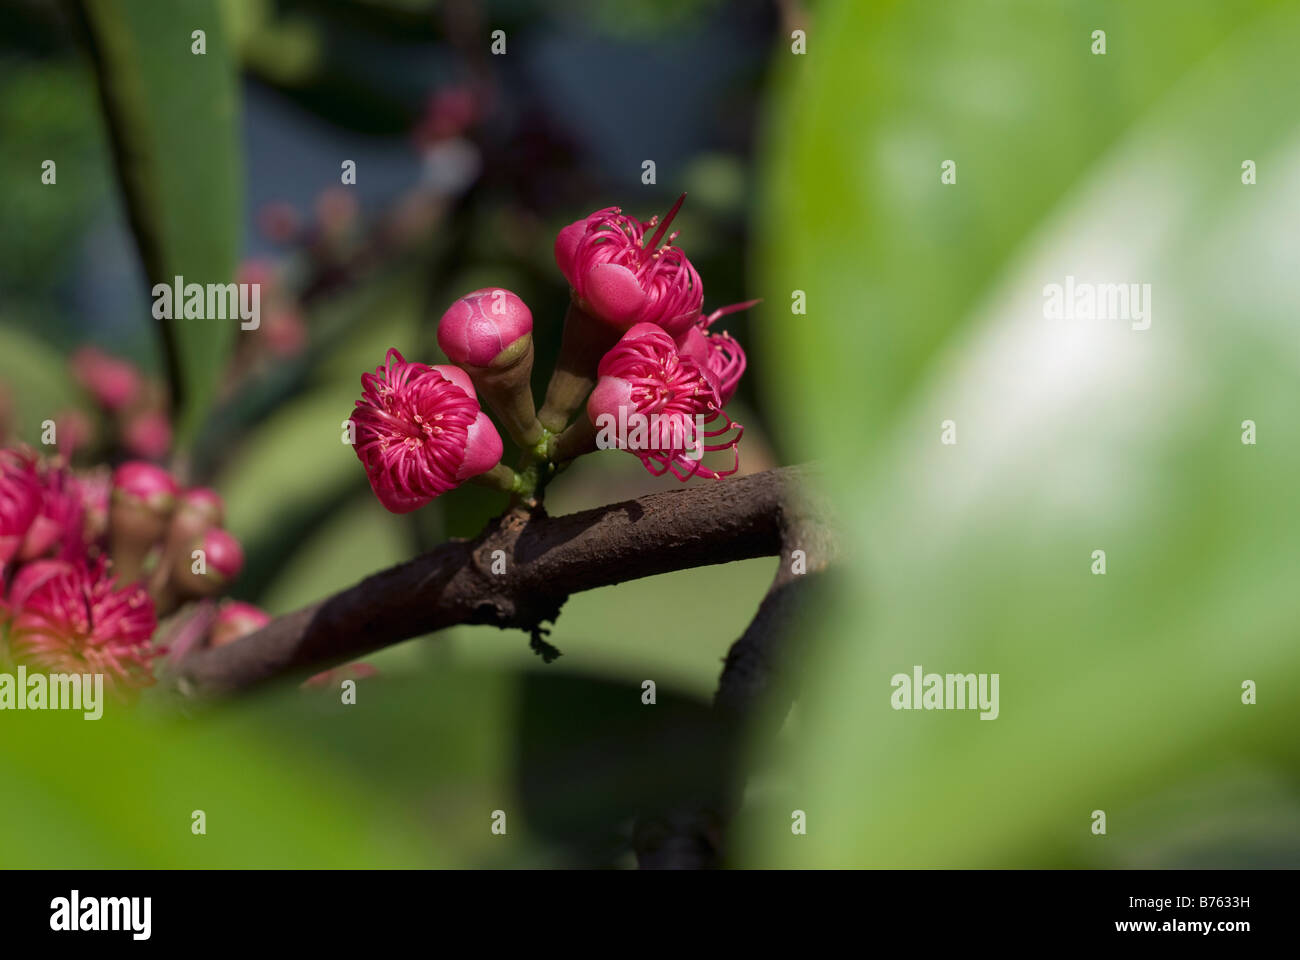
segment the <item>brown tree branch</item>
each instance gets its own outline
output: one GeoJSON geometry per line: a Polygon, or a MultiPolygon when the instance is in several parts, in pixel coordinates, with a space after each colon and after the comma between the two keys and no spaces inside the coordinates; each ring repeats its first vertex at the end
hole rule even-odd
{"type": "Polygon", "coordinates": [[[497,519],[473,540],[449,542],[418,558],[380,572],[323,601],[277,619],[259,631],[223,647],[196,651],[179,662],[172,677],[177,690],[188,696],[206,698],[236,694],[274,679],[300,677],[405,640],[458,624],[483,624],[533,631],[557,617],[566,598],[573,593],[671,571],[777,554],[789,539],[793,518],[805,515],[797,489],[804,468],[783,468],[712,484],[702,484],[561,517],[515,510],[497,519]],[[494,560],[505,560],[505,573],[493,574],[494,560]]]}
{"type": "Polygon", "coordinates": [[[831,515],[827,505],[808,501],[806,490],[787,500],[778,519],[781,548],[777,573],[753,620],[728,652],[713,704],[718,733],[713,777],[698,795],[683,798],[671,809],[643,814],[633,828],[633,846],[642,869],[694,869],[719,867],[723,861],[726,826],[740,808],[745,778],[743,736],[764,740],[775,734],[794,701],[795,679],[787,668],[798,661],[798,642],[813,614],[826,573],[837,548],[826,519],[831,515]]]}

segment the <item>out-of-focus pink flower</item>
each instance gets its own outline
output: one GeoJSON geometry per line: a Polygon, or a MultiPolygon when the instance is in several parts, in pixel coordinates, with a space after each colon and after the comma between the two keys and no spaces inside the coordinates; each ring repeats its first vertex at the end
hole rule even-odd
{"type": "Polygon", "coordinates": [[[714,322],[725,315],[749,308],[760,301],[753,300],[720,308],[692,325],[675,339],[680,351],[692,357],[711,379],[718,390],[721,402],[724,407],[734,395],[746,367],[746,357],[739,343],[728,332],[712,333],[708,330],[714,322]]]}
{"type": "Polygon", "coordinates": [[[42,488],[33,458],[9,449],[0,449],[0,573],[19,551],[33,522],[39,514],[42,502],[42,488]]]}
{"type": "Polygon", "coordinates": [[[72,472],[64,466],[46,466],[39,470],[41,486],[41,505],[19,550],[19,559],[25,561],[43,557],[56,547],[59,559],[80,560],[86,556],[86,549],[83,496],[80,482],[72,472]]]}
{"type": "Polygon", "coordinates": [[[336,236],[346,231],[358,217],[359,205],[354,191],[342,186],[331,186],[321,191],[316,198],[314,206],[316,219],[322,231],[329,236],[336,236]]]}
{"type": "Polygon", "coordinates": [[[179,490],[175,480],[167,470],[150,463],[139,461],[129,461],[117,467],[112,478],[112,489],[114,497],[122,497],[158,510],[169,512],[174,505],[179,490]]]}
{"type": "Polygon", "coordinates": [[[103,673],[108,687],[118,693],[153,683],[152,660],[160,652],[149,644],[156,625],[154,606],[147,592],[137,585],[118,591],[102,560],[92,563],[57,560],[39,560],[25,565],[17,574],[9,591],[10,616],[9,647],[14,658],[55,672],[103,673]]]}
{"type": "Polygon", "coordinates": [[[293,356],[301,352],[307,344],[308,330],[301,314],[294,308],[273,311],[263,327],[264,335],[272,353],[281,357],[293,356]]]}
{"type": "Polygon", "coordinates": [[[276,243],[288,243],[295,239],[301,227],[301,218],[293,205],[284,201],[276,201],[265,204],[258,212],[257,217],[258,225],[264,236],[276,243]]]}
{"type": "Polygon", "coordinates": [[[473,90],[466,86],[452,86],[435,91],[426,102],[424,115],[413,131],[417,146],[425,147],[446,139],[459,136],[476,121],[479,111],[478,101],[473,90]]]}
{"type": "Polygon", "coordinates": [[[632,442],[620,436],[621,445],[639,457],[648,471],[658,476],[668,471],[682,481],[697,476],[715,480],[735,472],[739,466],[738,444],[744,429],[724,413],[717,385],[695,358],[679,350],[671,335],[651,324],[639,324],[630,329],[602,359],[598,369],[599,379],[588,401],[588,416],[599,430],[617,424],[620,433],[626,424],[636,432],[636,417],[649,428],[643,430],[644,441],[632,442]],[[732,468],[718,471],[702,466],[703,452],[731,449],[735,455],[732,468]]]}
{"type": "Polygon", "coordinates": [[[363,394],[350,418],[355,427],[355,451],[380,502],[391,512],[406,514],[458,485],[485,455],[481,451],[494,441],[499,460],[501,439],[481,412],[467,374],[448,365],[435,369],[421,363],[406,361],[396,349],[388,350],[383,366],[362,376],[363,394]],[[469,449],[473,438],[476,449],[469,449]]]}
{"type": "Polygon", "coordinates": [[[273,261],[263,258],[249,258],[240,263],[237,272],[236,281],[241,284],[256,285],[260,287],[261,302],[265,303],[276,290],[276,268],[273,261]]]}
{"type": "Polygon", "coordinates": [[[127,361],[113,357],[97,348],[88,346],[78,349],[71,357],[70,364],[73,375],[79,384],[88,391],[98,404],[111,411],[118,411],[130,404],[140,393],[143,383],[141,375],[135,366],[127,361]]]}
{"type": "Polygon", "coordinates": [[[227,531],[219,527],[207,529],[194,548],[203,550],[209,572],[214,573],[224,584],[235,579],[242,570],[244,559],[242,548],[237,539],[227,531]]]}
{"type": "Polygon", "coordinates": [[[162,541],[168,528],[178,490],[176,482],[167,471],[153,464],[141,461],[130,461],[119,466],[113,475],[109,515],[110,552],[116,573],[125,583],[142,577],[147,556],[154,547],[162,541]]]}
{"type": "Polygon", "coordinates": [[[85,540],[89,543],[95,543],[107,532],[111,485],[111,474],[107,467],[100,467],[82,473],[77,480],[83,511],[85,540]]]}
{"type": "Polygon", "coordinates": [[[219,527],[210,527],[171,555],[169,583],[176,593],[183,598],[199,598],[212,597],[223,591],[241,572],[244,562],[244,555],[238,540],[227,531],[219,527]]]}
{"type": "Polygon", "coordinates": [[[522,299],[508,289],[491,287],[476,290],[458,299],[443,315],[437,329],[438,345],[453,363],[487,367],[504,350],[523,336],[531,334],[533,327],[532,313],[522,299]]]}
{"type": "Polygon", "coordinates": [[[703,292],[700,277],[682,250],[672,245],[678,234],[669,234],[661,247],[660,243],[686,196],[682,195],[661,223],[657,216],[645,223],[624,215],[617,206],[603,209],[562,229],[555,243],[556,262],[572,288],[576,302],[587,313],[623,330],[643,322],[656,324],[675,337],[683,333],[700,315],[703,292]],[[647,241],[646,232],[657,227],[647,241]]]}
{"type": "Polygon", "coordinates": [[[224,519],[224,503],[217,491],[204,487],[194,487],[186,490],[180,494],[177,504],[177,512],[193,512],[203,515],[214,525],[220,525],[224,519]]]}
{"type": "Polygon", "coordinates": [[[61,412],[54,417],[57,440],[57,450],[65,457],[70,458],[81,448],[93,439],[94,429],[90,419],[80,410],[73,408],[61,412]]]}
{"type": "Polygon", "coordinates": [[[151,410],[140,413],[128,422],[123,433],[123,442],[128,451],[134,455],[152,460],[162,459],[171,448],[172,436],[170,421],[166,414],[158,410],[151,410]]]}
{"type": "Polygon", "coordinates": [[[219,647],[230,643],[260,629],[271,621],[271,616],[256,606],[238,601],[230,601],[222,605],[218,612],[209,636],[209,646],[219,647]]]}

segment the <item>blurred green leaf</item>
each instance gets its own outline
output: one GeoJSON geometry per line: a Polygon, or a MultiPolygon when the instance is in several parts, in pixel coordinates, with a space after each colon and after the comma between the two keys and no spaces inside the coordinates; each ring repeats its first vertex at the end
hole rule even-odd
{"type": "Polygon", "coordinates": [[[55,418],[61,412],[80,405],[81,399],[67,373],[67,365],[63,356],[42,341],[13,326],[0,325],[0,389],[6,390],[8,401],[13,403],[16,415],[15,424],[18,436],[34,446],[40,437],[42,420],[55,418]]]}
{"type": "MultiPolygon", "coordinates": [[[[235,278],[242,199],[242,168],[238,134],[236,62],[216,0],[148,4],[121,0],[79,0],[78,6],[89,37],[120,179],[150,288],[182,275],[187,283],[229,283],[235,278]],[[192,33],[203,30],[206,53],[192,53],[192,33]]],[[[160,320],[178,412],[177,439],[182,447],[191,440],[212,402],[239,320],[160,320]]]]}
{"type": "MultiPolygon", "coordinates": [[[[810,631],[823,640],[801,708],[776,767],[787,804],[749,811],[750,862],[787,865],[926,866],[1151,865],[1166,861],[1160,825],[1235,822],[1237,800],[1194,787],[1249,772],[1286,785],[1287,799],[1251,824],[1253,849],[1268,849],[1300,826],[1296,791],[1300,604],[1292,559],[1300,534],[1300,423],[1294,418],[1300,357],[1288,212],[1300,206],[1296,9],[1278,4],[1142,4],[959,6],[835,4],[821,5],[806,56],[789,58],[771,134],[761,271],[769,298],[764,356],[755,366],[780,393],[790,443],[830,459],[856,589],[810,631]],[[970,712],[891,710],[891,677],[919,664],[929,673],[1000,673],[1000,717],[986,723],[970,712]],[[1139,332],[1123,320],[1045,320],[1043,288],[1070,275],[1089,282],[1152,283],[1152,328],[1139,332]],[[808,292],[808,317],[785,314],[793,289],[808,292]],[[808,836],[790,834],[790,808],[808,812],[808,836]],[[1108,54],[1091,55],[1091,30],[1106,27],[1108,54]],[[1094,809],[1108,812],[1108,836],[1090,835],[1094,809]],[[1259,704],[1241,704],[1241,682],[1259,683],[1259,704]],[[1093,549],[1107,550],[1107,575],[1091,575],[1093,549]],[[1258,422],[1259,444],[1241,443],[1242,420],[1258,422]],[[956,421],[958,445],[939,443],[943,420],[956,421]],[[1259,184],[1242,185],[1241,162],[1258,163],[1259,184]],[[956,160],[957,184],[940,184],[940,164],[956,160]]],[[[1224,863],[1222,848],[1204,844],[1197,865],[1224,863]]]]}

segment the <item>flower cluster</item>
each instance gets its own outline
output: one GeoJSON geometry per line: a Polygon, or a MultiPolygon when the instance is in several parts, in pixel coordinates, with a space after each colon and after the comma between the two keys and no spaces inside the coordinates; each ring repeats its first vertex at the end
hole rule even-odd
{"type": "Polygon", "coordinates": [[[110,474],[106,467],[75,472],[61,455],[44,460],[23,447],[0,449],[0,660],[21,662],[52,671],[103,674],[107,686],[120,696],[152,683],[154,663],[167,649],[157,641],[159,619],[194,601],[207,603],[226,588],[242,569],[243,555],[238,541],[222,528],[224,507],[218,494],[206,488],[182,489],[170,472],[147,461],[127,461],[110,474]]]}
{"type": "Polygon", "coordinates": [[[703,283],[670,228],[684,197],[664,217],[642,222],[611,206],[561,228],[554,244],[555,261],[572,292],[557,363],[541,410],[534,409],[531,381],[534,354],[532,312],[518,295],[503,288],[483,288],[462,296],[442,315],[436,339],[452,364],[433,366],[408,361],[394,348],[375,372],[362,375],[363,394],[351,418],[356,453],[381,504],[396,514],[416,509],[470,478],[530,500],[566,460],[608,445],[633,452],[652,474],[718,479],[738,471],[741,428],[725,411],[747,366],[744,350],[731,334],[711,329],[722,316],[752,306],[756,300],[703,313],[703,283]],[[502,441],[478,403],[483,400],[522,452],[517,471],[501,465],[502,441]],[[704,453],[731,450],[731,463],[706,467],[704,453]],[[631,421],[654,423],[630,440],[620,432],[631,421]],[[621,430],[612,441],[599,432],[613,423],[621,430]]]}

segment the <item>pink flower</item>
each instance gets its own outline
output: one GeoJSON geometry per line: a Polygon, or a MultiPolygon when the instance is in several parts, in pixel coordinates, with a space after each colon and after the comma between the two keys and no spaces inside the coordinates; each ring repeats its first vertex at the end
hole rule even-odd
{"type": "Polygon", "coordinates": [[[422,148],[448,138],[459,136],[477,120],[480,110],[480,105],[473,89],[467,86],[449,86],[434,92],[426,101],[424,115],[413,131],[416,144],[422,148]]]}
{"type": "Polygon", "coordinates": [[[588,416],[601,431],[617,424],[620,432],[629,424],[634,433],[619,438],[619,445],[636,454],[651,473],[659,476],[668,470],[681,481],[696,476],[717,480],[738,470],[738,444],[744,429],[722,412],[722,400],[715,380],[694,356],[679,350],[672,337],[652,324],[637,324],[602,359],[598,369],[599,379],[588,401],[588,416]],[[731,448],[736,455],[732,468],[716,472],[702,465],[702,452],[731,448]],[[631,442],[636,429],[633,414],[649,424],[642,441],[631,442]],[[721,427],[701,430],[696,424],[710,426],[721,420],[721,427]]]}
{"type": "Polygon", "coordinates": [[[80,410],[74,408],[61,412],[55,416],[58,453],[70,459],[77,450],[84,446],[94,438],[95,430],[89,418],[80,410]]]}
{"type": "Polygon", "coordinates": [[[276,201],[265,204],[257,213],[257,223],[264,236],[276,243],[286,244],[293,241],[299,233],[301,226],[300,218],[295,207],[286,201],[276,201]]]}
{"type": "Polygon", "coordinates": [[[481,288],[461,297],[444,313],[438,325],[437,338],[439,346],[453,363],[487,368],[499,354],[521,337],[531,334],[533,327],[532,313],[522,299],[512,292],[503,288],[481,288]]]}
{"type": "Polygon", "coordinates": [[[153,683],[152,661],[158,652],[149,643],[157,623],[153,603],[145,589],[137,585],[118,592],[103,560],[92,563],[42,559],[22,567],[8,592],[12,616],[9,632],[9,646],[15,658],[55,672],[103,673],[109,687],[118,693],[153,683]]]}
{"type": "Polygon", "coordinates": [[[746,357],[739,343],[727,332],[716,334],[709,332],[709,327],[720,317],[752,306],[760,301],[752,300],[720,308],[694,324],[676,338],[679,349],[697,362],[718,389],[722,406],[726,405],[734,394],[746,367],[746,357]]]}
{"type": "Polygon", "coordinates": [[[0,449],[0,572],[18,553],[41,508],[42,500],[42,489],[34,460],[13,450],[0,449]]]}
{"type": "Polygon", "coordinates": [[[392,513],[405,513],[424,505],[469,477],[491,468],[500,458],[503,443],[489,419],[481,411],[467,373],[448,364],[435,367],[405,360],[397,349],[389,349],[383,366],[362,376],[363,393],[351,418],[355,431],[355,449],[379,502],[392,513]]]}
{"type": "Polygon", "coordinates": [[[129,421],[124,430],[123,441],[126,448],[132,454],[146,459],[155,460],[163,458],[171,450],[172,434],[169,418],[162,411],[154,410],[140,413],[129,421]]]}
{"type": "Polygon", "coordinates": [[[263,335],[271,352],[277,356],[284,357],[294,356],[299,353],[306,347],[308,340],[308,328],[298,310],[290,308],[274,311],[267,320],[263,330],[263,335]]]}
{"type": "Polygon", "coordinates": [[[73,376],[103,408],[114,411],[124,408],[138,396],[142,387],[142,378],[135,366],[128,362],[111,356],[94,347],[82,347],[74,353],[70,361],[73,376]]]}
{"type": "Polygon", "coordinates": [[[624,331],[642,321],[658,325],[674,337],[682,334],[699,316],[702,303],[702,285],[699,275],[681,249],[673,246],[677,233],[670,234],[661,248],[659,244],[684,200],[684,193],[661,223],[657,216],[645,224],[622,214],[620,207],[605,208],[562,229],[556,239],[555,254],[557,264],[572,288],[575,301],[586,312],[624,331]],[[644,232],[657,226],[654,235],[647,241],[644,232]]]}
{"type": "Polygon", "coordinates": [[[39,471],[41,486],[41,505],[28,531],[19,553],[19,558],[25,561],[40,558],[57,546],[56,555],[65,560],[82,560],[86,554],[84,495],[81,488],[81,483],[71,471],[61,466],[47,466],[39,471]]]}
{"type": "Polygon", "coordinates": [[[231,601],[222,605],[217,615],[210,634],[209,645],[215,647],[226,645],[263,627],[271,621],[271,616],[259,608],[247,603],[236,601],[231,601]]]}

